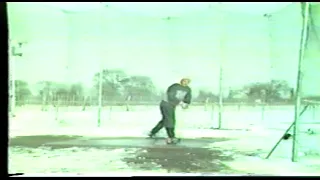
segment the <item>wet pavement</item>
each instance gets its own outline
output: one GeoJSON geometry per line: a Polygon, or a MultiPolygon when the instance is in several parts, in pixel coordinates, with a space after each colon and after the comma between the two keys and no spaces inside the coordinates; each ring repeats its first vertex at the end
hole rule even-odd
{"type": "Polygon", "coordinates": [[[233,161],[232,154],[226,154],[225,152],[215,149],[204,148],[208,145],[215,142],[227,141],[228,139],[223,138],[201,139],[182,139],[181,143],[177,145],[166,145],[163,139],[156,139],[158,140],[142,138],[124,137],[119,138],[111,137],[106,138],[102,137],[61,136],[51,136],[26,136],[11,138],[9,145],[11,147],[30,148],[49,147],[53,150],[75,147],[83,148],[84,149],[88,147],[99,149],[124,149],[124,151],[130,151],[130,149],[137,149],[132,156],[124,156],[120,158],[131,168],[150,171],[164,169],[168,172],[197,173],[197,172],[208,173],[216,173],[218,172],[223,173],[234,172],[222,163],[225,161],[233,161]]]}
{"type": "Polygon", "coordinates": [[[137,154],[135,158],[123,158],[129,164],[145,170],[151,170],[156,168],[154,167],[166,169],[169,172],[190,173],[203,172],[201,173],[212,172],[225,172],[229,170],[227,166],[224,165],[220,162],[225,161],[229,161],[233,158],[229,156],[224,156],[221,151],[204,149],[205,148],[148,148],[146,149],[140,149],[137,154]],[[155,164],[158,166],[150,166],[150,164],[155,164]]]}

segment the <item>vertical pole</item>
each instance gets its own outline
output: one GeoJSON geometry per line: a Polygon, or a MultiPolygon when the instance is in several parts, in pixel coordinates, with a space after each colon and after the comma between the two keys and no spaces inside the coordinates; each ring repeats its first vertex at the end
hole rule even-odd
{"type": "MultiPolygon", "coordinates": [[[[99,93],[98,116],[97,126],[100,127],[101,125],[101,120],[102,102],[102,92],[103,88],[102,88],[103,70],[103,58],[101,57],[102,55],[102,50],[100,50],[100,57],[99,55],[100,61],[100,65],[99,82],[99,93]]],[[[102,13],[104,8],[102,2],[100,2],[100,10],[99,8],[100,13],[98,14],[99,18],[98,16],[99,22],[98,20],[100,27],[99,26],[100,31],[100,35],[102,36],[103,30],[102,32],[103,27],[102,29],[103,24],[102,19],[103,13],[102,13]]],[[[101,43],[103,38],[101,37],[99,39],[100,43],[99,45],[99,49],[102,48],[102,43],[101,43]]]]}
{"type": "MultiPolygon", "coordinates": [[[[271,75],[274,73],[272,72],[273,66],[273,57],[272,40],[273,39],[272,32],[272,15],[270,14],[264,14],[264,18],[266,19],[267,29],[268,32],[267,32],[269,47],[269,51],[268,53],[270,65],[269,68],[270,68],[269,70],[271,75]]],[[[264,127],[265,123],[265,108],[267,100],[266,91],[264,91],[262,101],[262,110],[261,119],[261,123],[264,127]]],[[[271,81],[273,78],[274,77],[271,77],[271,81]]]]}
{"type": "Polygon", "coordinates": [[[220,12],[219,10],[220,16],[219,22],[220,28],[220,49],[221,55],[219,65],[220,66],[219,69],[219,106],[218,123],[218,129],[221,129],[222,125],[222,120],[223,102],[223,62],[225,57],[224,50],[224,13],[222,9],[222,4],[223,3],[219,2],[219,6],[220,12]]]}
{"type": "Polygon", "coordinates": [[[101,125],[101,119],[102,103],[102,88],[103,90],[102,85],[103,69],[101,65],[100,69],[101,67],[99,75],[99,89],[98,104],[98,119],[97,126],[100,127],[101,125]]]}
{"type": "Polygon", "coordinates": [[[264,119],[265,121],[265,113],[266,99],[266,92],[267,91],[263,90],[261,92],[262,97],[261,106],[261,123],[263,127],[265,124],[264,119]]]}
{"type": "MultiPolygon", "coordinates": [[[[72,23],[72,19],[71,19],[70,15],[66,14],[68,22],[68,36],[67,41],[68,39],[67,55],[65,71],[65,79],[67,87],[69,92],[66,94],[70,96],[71,94],[69,93],[71,89],[70,88],[69,83],[72,83],[72,72],[70,75],[70,61],[72,61],[73,55],[73,46],[72,48],[73,38],[72,27],[73,27],[72,23]]],[[[66,100],[64,101],[69,101],[67,105],[67,112],[69,108],[68,107],[70,102],[70,98],[69,97],[64,99],[66,100]]],[[[73,94],[72,95],[73,97],[73,94]]]]}
{"type": "Polygon", "coordinates": [[[220,63],[220,67],[219,82],[219,107],[218,122],[218,129],[221,129],[222,125],[222,119],[223,103],[223,91],[222,93],[223,89],[222,87],[223,85],[223,70],[222,63],[220,63]]]}
{"type": "Polygon", "coordinates": [[[264,17],[266,18],[267,22],[268,30],[269,50],[269,56],[270,66],[270,70],[274,69],[273,68],[273,53],[272,44],[273,46],[272,42],[273,38],[272,33],[272,24],[273,26],[272,19],[272,15],[268,14],[265,14],[264,17]]]}
{"type": "Polygon", "coordinates": [[[131,95],[128,95],[126,99],[126,111],[130,111],[130,107],[131,95]]]}
{"type": "Polygon", "coordinates": [[[10,112],[12,117],[16,116],[15,115],[16,100],[15,85],[15,57],[13,49],[16,48],[14,42],[11,42],[10,40],[9,45],[10,43],[9,48],[10,46],[9,51],[10,62],[9,67],[10,73],[9,73],[11,76],[10,83],[11,81],[11,101],[10,112]]]}
{"type": "MultiPolygon", "coordinates": [[[[67,11],[62,11],[64,14],[67,20],[68,25],[67,38],[67,53],[64,71],[64,76],[65,76],[62,81],[64,83],[68,86],[70,82],[68,81],[70,77],[68,76],[69,66],[69,61],[70,61],[72,57],[71,57],[72,55],[70,50],[71,44],[72,39],[71,38],[72,33],[71,29],[72,27],[70,15],[71,13],[67,11]]],[[[60,122],[64,121],[59,116],[61,116],[61,112],[59,110],[59,106],[65,106],[66,104],[67,98],[63,98],[63,96],[57,96],[56,111],[56,120],[58,120],[60,118],[60,122]]],[[[68,109],[68,104],[67,107],[68,109]]],[[[62,113],[63,115],[63,112],[62,113]]]]}
{"type": "Polygon", "coordinates": [[[207,111],[208,106],[210,102],[209,103],[210,99],[208,96],[205,101],[204,108],[205,111],[207,111]]]}
{"type": "Polygon", "coordinates": [[[307,38],[307,34],[309,17],[309,2],[301,2],[301,6],[303,19],[301,35],[300,46],[299,56],[298,63],[298,68],[297,77],[296,88],[295,105],[294,112],[295,110],[294,116],[293,131],[293,135],[292,156],[292,162],[297,162],[298,152],[298,142],[297,144],[299,128],[298,125],[300,119],[299,114],[301,102],[301,80],[301,70],[302,62],[304,57],[306,42],[307,38]]]}
{"type": "MultiPolygon", "coordinates": [[[[214,109],[215,103],[213,102],[211,102],[211,117],[210,115],[212,122],[214,119],[214,109]]],[[[214,128],[214,127],[213,126],[213,128],[214,128]]]]}

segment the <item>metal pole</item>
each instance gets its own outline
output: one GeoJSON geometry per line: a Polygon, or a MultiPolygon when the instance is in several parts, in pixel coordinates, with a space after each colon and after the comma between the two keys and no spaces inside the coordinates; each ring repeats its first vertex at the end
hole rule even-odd
{"type": "Polygon", "coordinates": [[[220,67],[219,82],[219,107],[218,122],[218,129],[221,129],[222,125],[222,119],[223,103],[223,91],[222,93],[223,89],[222,87],[223,83],[223,70],[222,63],[220,63],[220,67]]]}
{"type": "Polygon", "coordinates": [[[16,116],[15,115],[16,100],[15,85],[15,57],[13,49],[16,48],[14,42],[8,42],[10,43],[9,50],[10,63],[9,66],[11,78],[10,80],[11,84],[11,101],[10,112],[12,117],[16,116]]]}
{"type": "Polygon", "coordinates": [[[268,32],[269,46],[269,55],[270,65],[270,69],[273,69],[273,64],[272,62],[273,58],[272,43],[273,36],[272,35],[272,24],[273,26],[272,19],[272,15],[270,14],[265,14],[264,16],[266,19],[268,28],[268,32]]]}
{"type": "MultiPolygon", "coordinates": [[[[270,72],[271,76],[273,73],[273,49],[272,47],[273,43],[272,39],[273,40],[272,28],[273,26],[272,15],[270,14],[265,14],[265,16],[267,20],[268,29],[269,43],[269,52],[270,70],[268,70],[272,72],[270,72]]],[[[264,126],[266,125],[264,119],[265,121],[265,110],[267,103],[267,92],[265,91],[264,93],[262,105],[262,116],[261,121],[262,119],[262,125],[264,126]]],[[[272,79],[271,80],[274,78],[272,76],[272,79]]]]}
{"type": "MultiPolygon", "coordinates": [[[[283,139],[283,138],[291,129],[294,125],[294,123],[292,123],[284,133],[278,141],[274,146],[267,156],[266,159],[267,159],[271,156],[275,149],[276,149],[283,139]]],[[[308,105],[304,106],[303,110],[299,113],[299,117],[301,117],[306,110],[308,109],[309,105],[307,104],[308,105]]]]}
{"type": "Polygon", "coordinates": [[[264,126],[265,112],[265,106],[266,106],[265,102],[262,102],[261,107],[261,121],[264,126]]]}
{"type": "Polygon", "coordinates": [[[13,40],[9,40],[9,74],[11,77],[11,78],[9,82],[11,81],[11,93],[10,91],[11,99],[10,110],[12,118],[13,117],[15,117],[16,99],[16,86],[15,81],[16,83],[15,73],[15,69],[16,57],[21,57],[23,56],[22,47],[26,42],[16,42],[13,40]]]}
{"type": "MultiPolygon", "coordinates": [[[[70,39],[71,34],[72,36],[71,27],[71,22],[70,17],[69,17],[71,13],[67,11],[63,10],[62,11],[62,12],[65,16],[67,20],[67,29],[68,27],[67,36],[67,55],[65,69],[64,68],[65,75],[63,76],[65,76],[62,81],[65,81],[66,85],[69,83],[67,79],[69,78],[68,75],[69,62],[67,62],[71,59],[70,46],[71,46],[70,39]]],[[[60,99],[58,98],[63,98],[63,97],[61,97],[57,96],[57,101],[55,109],[55,120],[58,121],[59,119],[60,111],[59,113],[60,99]]],[[[61,102],[63,103],[61,104],[66,103],[65,99],[61,102]]],[[[64,120],[60,119],[60,123],[61,122],[64,120]]]]}
{"type": "Polygon", "coordinates": [[[208,106],[210,102],[210,98],[208,98],[210,97],[206,98],[204,108],[205,111],[207,111],[208,106]]]}
{"type": "MultiPolygon", "coordinates": [[[[211,102],[211,117],[210,115],[212,122],[214,119],[214,110],[215,106],[214,108],[215,104],[214,102],[211,102]]],[[[214,128],[214,127],[213,126],[213,128],[214,128]]]]}
{"type": "Polygon", "coordinates": [[[296,89],[295,106],[294,110],[295,112],[294,116],[293,133],[292,157],[292,162],[296,162],[297,161],[298,153],[298,142],[297,144],[299,128],[298,125],[300,118],[299,114],[301,101],[301,86],[301,70],[302,62],[304,58],[306,42],[307,38],[308,25],[309,17],[309,12],[310,6],[309,2],[301,2],[302,11],[303,15],[303,19],[301,35],[300,46],[299,56],[298,63],[298,69],[297,76],[296,89]],[[304,7],[302,6],[305,5],[304,7]]]}
{"type": "MultiPolygon", "coordinates": [[[[68,25],[68,47],[66,65],[65,70],[65,74],[66,78],[65,79],[67,87],[69,83],[73,83],[72,80],[73,82],[72,76],[72,72],[70,75],[70,61],[74,60],[73,59],[73,49],[72,45],[73,41],[73,26],[71,17],[67,15],[69,27],[68,25]]],[[[69,101],[69,97],[65,97],[65,102],[68,98],[69,101]]],[[[73,96],[75,94],[68,94],[73,96]]],[[[70,86],[69,87],[70,89],[70,86]]],[[[69,102],[68,103],[69,105],[69,102]]],[[[68,109],[68,106],[67,107],[68,109]]]]}
{"type": "Polygon", "coordinates": [[[102,85],[103,69],[102,67],[101,67],[99,75],[99,97],[98,112],[98,119],[97,126],[100,127],[101,125],[101,119],[102,103],[102,88],[103,90],[102,85]]]}
{"type": "Polygon", "coordinates": [[[220,24],[220,49],[221,55],[219,65],[220,66],[219,69],[219,106],[218,123],[218,129],[221,129],[222,127],[222,120],[223,102],[223,69],[224,51],[224,15],[222,9],[222,4],[223,3],[219,2],[219,6],[220,12],[219,10],[220,16],[219,22],[220,24]]]}
{"type": "Polygon", "coordinates": [[[103,90],[102,85],[103,70],[102,65],[100,70],[99,77],[99,99],[98,104],[99,102],[98,107],[98,120],[97,124],[98,122],[97,126],[100,127],[101,123],[101,119],[102,103],[102,88],[103,90]]]}
{"type": "MultiPolygon", "coordinates": [[[[101,57],[102,53],[102,50],[100,50],[100,65],[99,82],[99,94],[98,115],[97,126],[100,127],[101,125],[101,120],[102,102],[102,94],[103,88],[102,89],[103,82],[102,84],[103,74],[103,58],[101,57]]],[[[101,1],[100,4],[100,8],[99,10],[100,12],[98,16],[99,22],[98,20],[100,27],[100,35],[102,35],[103,31],[102,32],[103,26],[102,28],[103,24],[102,19],[104,6],[103,5],[101,1]]],[[[102,48],[102,37],[100,37],[99,40],[100,42],[99,49],[102,48]]]]}
{"type": "Polygon", "coordinates": [[[266,125],[264,124],[265,122],[264,121],[265,117],[265,113],[266,99],[266,92],[267,91],[263,90],[261,92],[262,97],[261,106],[261,120],[262,126],[266,125]]]}

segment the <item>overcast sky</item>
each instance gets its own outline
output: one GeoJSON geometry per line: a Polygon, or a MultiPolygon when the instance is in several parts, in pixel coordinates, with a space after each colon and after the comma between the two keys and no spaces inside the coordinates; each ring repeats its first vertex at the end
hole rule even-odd
{"type": "MultiPolygon", "coordinates": [[[[98,71],[100,67],[122,69],[130,75],[145,75],[150,76],[158,87],[163,88],[185,76],[191,77],[193,87],[210,89],[216,92],[218,88],[219,70],[219,62],[223,60],[224,68],[224,87],[240,86],[249,82],[267,81],[271,79],[285,79],[294,87],[296,79],[297,66],[301,29],[301,22],[300,7],[296,5],[290,5],[275,13],[270,22],[260,14],[256,13],[234,12],[222,13],[209,8],[191,11],[189,6],[189,13],[178,13],[169,21],[162,19],[164,8],[158,8],[162,15],[152,16],[140,12],[147,12],[145,7],[135,5],[135,11],[130,10],[127,5],[122,8],[118,5],[103,12],[97,11],[67,15],[49,6],[18,4],[9,4],[10,36],[15,39],[22,39],[29,42],[25,52],[25,56],[16,60],[16,77],[32,83],[45,79],[49,80],[74,82],[79,81],[90,86],[93,74],[98,71]]],[[[312,64],[304,67],[313,68],[311,75],[313,78],[320,64],[312,64]]],[[[318,87],[312,83],[308,83],[309,93],[313,93],[318,87]]],[[[309,62],[315,62],[319,58],[319,54],[311,56],[309,62]]],[[[153,7],[153,11],[157,12],[157,8],[153,7]]],[[[169,15],[175,12],[171,9],[169,15]]],[[[257,5],[253,12],[257,12],[257,5]]]]}

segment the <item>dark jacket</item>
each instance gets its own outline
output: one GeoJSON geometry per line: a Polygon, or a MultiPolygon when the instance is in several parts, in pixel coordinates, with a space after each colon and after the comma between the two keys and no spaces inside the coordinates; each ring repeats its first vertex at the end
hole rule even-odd
{"type": "Polygon", "coordinates": [[[190,105],[192,96],[191,93],[191,88],[187,86],[182,86],[181,84],[175,83],[168,87],[166,94],[166,96],[165,101],[166,101],[175,106],[176,106],[181,102],[183,102],[190,105]]]}

